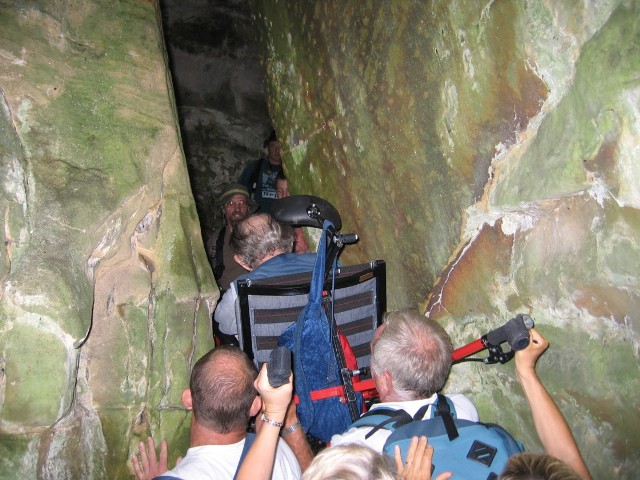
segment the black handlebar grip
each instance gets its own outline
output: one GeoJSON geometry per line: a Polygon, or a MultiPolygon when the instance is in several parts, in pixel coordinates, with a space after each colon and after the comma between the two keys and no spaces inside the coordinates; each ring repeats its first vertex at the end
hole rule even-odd
{"type": "Polygon", "coordinates": [[[533,326],[533,322],[530,316],[519,314],[514,318],[512,319],[504,325],[506,339],[512,350],[517,351],[525,349],[529,345],[530,337],[529,331],[527,330],[533,326]]]}
{"type": "Polygon", "coordinates": [[[345,244],[352,244],[356,243],[359,239],[358,235],[356,234],[340,234],[342,242],[345,244]]]}
{"type": "Polygon", "coordinates": [[[514,351],[522,350],[529,345],[530,336],[528,330],[533,327],[533,320],[529,315],[523,314],[518,314],[496,330],[490,332],[486,335],[488,342],[492,345],[498,345],[506,341],[514,351]]]}
{"type": "Polygon", "coordinates": [[[291,373],[291,352],[285,347],[276,347],[271,353],[267,368],[267,374],[269,383],[272,387],[276,388],[289,382],[289,377],[291,373]]]}

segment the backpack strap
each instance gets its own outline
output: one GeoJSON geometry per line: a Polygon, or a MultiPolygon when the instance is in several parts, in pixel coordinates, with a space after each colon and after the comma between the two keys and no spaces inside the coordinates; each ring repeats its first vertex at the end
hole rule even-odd
{"type": "MultiPolygon", "coordinates": [[[[444,396],[439,393],[438,394],[436,405],[436,411],[435,416],[438,416],[442,418],[449,440],[451,441],[458,437],[459,435],[458,431],[454,423],[449,400],[444,396]]],[[[455,407],[454,409],[454,415],[455,413],[455,407]]]]}
{"type": "Polygon", "coordinates": [[[416,414],[413,416],[412,420],[415,421],[419,421],[423,419],[431,404],[425,404],[417,410],[416,414]]]}
{"type": "Polygon", "coordinates": [[[412,421],[412,417],[408,413],[403,410],[397,410],[388,418],[380,423],[376,425],[365,435],[365,439],[369,438],[379,430],[383,428],[392,431],[401,426],[409,423],[412,421]]]}
{"type": "Polygon", "coordinates": [[[241,466],[244,460],[248,453],[248,452],[255,440],[256,436],[254,433],[248,433],[245,438],[245,441],[241,455],[239,459],[238,464],[236,471],[234,475],[234,480],[236,480],[241,466]]]}
{"type": "Polygon", "coordinates": [[[366,440],[374,434],[381,429],[392,431],[400,427],[413,421],[413,418],[405,410],[397,410],[385,408],[375,408],[364,414],[348,428],[373,427],[365,436],[366,440]]]}
{"type": "Polygon", "coordinates": [[[224,261],[224,255],[223,251],[224,247],[224,240],[226,233],[226,222],[220,231],[218,236],[216,240],[216,249],[215,266],[213,270],[214,276],[218,282],[221,278],[225,268],[224,261]]]}

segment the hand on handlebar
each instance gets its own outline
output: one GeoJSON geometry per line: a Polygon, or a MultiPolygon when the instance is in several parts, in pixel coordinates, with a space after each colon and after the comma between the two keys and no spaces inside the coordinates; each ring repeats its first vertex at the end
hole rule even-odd
{"type": "Polygon", "coordinates": [[[515,353],[515,366],[516,372],[519,377],[528,373],[535,373],[535,367],[536,363],[539,358],[549,346],[548,342],[534,327],[529,330],[530,334],[530,340],[529,344],[526,348],[515,353]]]}
{"type": "Polygon", "coordinates": [[[267,369],[267,364],[264,364],[257,378],[254,383],[254,386],[259,393],[263,404],[263,411],[268,413],[270,418],[277,416],[277,420],[281,421],[284,417],[292,397],[293,389],[293,375],[291,374],[289,378],[289,382],[279,387],[275,388],[271,386],[268,380],[267,369]]]}

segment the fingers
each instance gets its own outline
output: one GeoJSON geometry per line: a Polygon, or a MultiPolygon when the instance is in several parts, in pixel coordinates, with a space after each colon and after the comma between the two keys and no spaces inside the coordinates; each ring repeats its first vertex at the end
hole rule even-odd
{"type": "MultiPolygon", "coordinates": [[[[406,457],[406,464],[407,466],[413,463],[415,455],[416,455],[416,450],[418,447],[419,440],[418,437],[412,437],[406,457]]],[[[427,437],[423,437],[421,438],[425,438],[427,437]]]]}
{"type": "MultiPolygon", "coordinates": [[[[147,453],[147,447],[144,442],[140,442],[138,446],[140,459],[137,455],[132,455],[132,460],[134,472],[138,480],[147,480],[146,472],[149,472],[149,459],[147,453]]],[[[147,440],[148,441],[154,442],[150,436],[147,440]]],[[[155,454],[154,447],[152,450],[155,454]]]]}
{"type": "Polygon", "coordinates": [[[404,469],[404,465],[402,460],[401,451],[401,450],[398,444],[394,448],[394,457],[396,469],[396,473],[397,472],[399,477],[403,477],[402,476],[404,469]]]}
{"type": "Polygon", "coordinates": [[[448,480],[448,479],[453,477],[453,473],[451,472],[444,472],[437,476],[435,480],[448,480]]]}
{"type": "Polygon", "coordinates": [[[258,390],[261,394],[264,389],[268,387],[267,363],[264,363],[261,368],[258,376],[255,381],[255,386],[257,390],[258,390]]]}
{"type": "Polygon", "coordinates": [[[267,365],[264,363],[257,380],[257,389],[260,394],[262,400],[263,408],[266,412],[282,415],[286,413],[292,398],[293,386],[293,374],[289,375],[289,382],[276,388],[272,387],[268,382],[267,369],[267,365]]]}
{"type": "MultiPolygon", "coordinates": [[[[415,452],[413,457],[413,461],[416,465],[416,468],[422,469],[423,464],[428,464],[429,470],[430,471],[432,461],[433,453],[433,447],[430,445],[428,445],[427,436],[421,436],[418,441],[416,447],[415,452]]],[[[412,441],[413,444],[413,438],[412,441]]]]}
{"type": "Polygon", "coordinates": [[[295,400],[292,395],[292,397],[287,408],[287,410],[285,416],[285,425],[291,425],[297,421],[298,420],[297,415],[297,410],[295,402],[295,400]]]}
{"type": "MultiPolygon", "coordinates": [[[[394,452],[394,458],[399,479],[406,480],[431,480],[431,473],[434,451],[433,447],[429,444],[427,436],[412,437],[406,456],[406,460],[403,465],[400,447],[396,445],[394,452]]],[[[437,476],[435,480],[446,480],[453,477],[453,472],[443,472],[437,476]]]]}
{"type": "Polygon", "coordinates": [[[549,346],[548,342],[534,327],[529,330],[530,334],[530,340],[529,344],[526,348],[515,353],[515,364],[517,375],[531,375],[535,373],[535,364],[539,358],[549,346]]]}
{"type": "MultiPolygon", "coordinates": [[[[139,444],[140,460],[141,467],[143,472],[149,471],[149,460],[146,446],[144,442],[140,442],[139,444]]],[[[149,436],[148,441],[149,439],[153,440],[149,436]]]]}
{"type": "Polygon", "coordinates": [[[548,342],[535,328],[531,328],[530,331],[531,338],[531,342],[536,346],[543,351],[549,346],[548,342]]]}
{"type": "Polygon", "coordinates": [[[138,480],[149,480],[167,471],[168,469],[168,444],[164,439],[160,444],[160,448],[159,459],[157,455],[155,442],[152,437],[148,437],[146,442],[140,441],[138,447],[139,455],[132,455],[132,461],[134,472],[138,480]]]}
{"type": "MultiPolygon", "coordinates": [[[[426,436],[421,436],[416,444],[416,447],[412,465],[414,473],[412,478],[423,480],[429,480],[431,476],[431,469],[433,453],[433,447],[429,445],[426,436]]],[[[413,442],[416,438],[414,436],[413,442]]]]}
{"type": "Polygon", "coordinates": [[[144,472],[140,463],[139,462],[137,455],[132,455],[132,460],[134,472],[138,480],[146,480],[144,474],[144,472]]]}
{"type": "Polygon", "coordinates": [[[433,453],[433,448],[428,444],[428,440],[425,435],[420,437],[412,437],[406,456],[406,460],[403,465],[399,446],[395,446],[394,457],[397,472],[400,478],[404,480],[429,480],[431,477],[431,468],[433,453]]]}
{"type": "Polygon", "coordinates": [[[162,440],[160,446],[159,469],[163,472],[167,470],[168,470],[168,445],[166,441],[167,440],[162,440]]]}
{"type": "MultiPolygon", "coordinates": [[[[156,448],[155,443],[152,437],[147,437],[147,456],[148,458],[146,467],[148,467],[152,465],[156,465],[158,462],[156,452],[156,448]]],[[[145,468],[145,471],[149,471],[149,469],[145,468]]]]}

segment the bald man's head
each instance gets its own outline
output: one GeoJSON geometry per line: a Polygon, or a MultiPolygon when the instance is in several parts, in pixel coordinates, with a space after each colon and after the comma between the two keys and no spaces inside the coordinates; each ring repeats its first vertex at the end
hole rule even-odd
{"type": "Polygon", "coordinates": [[[202,425],[219,433],[224,434],[235,431],[245,430],[249,420],[251,407],[257,393],[253,385],[254,381],[257,376],[257,370],[246,354],[236,347],[228,345],[224,345],[215,348],[206,354],[196,362],[191,374],[190,385],[193,413],[196,421],[202,425]]]}

